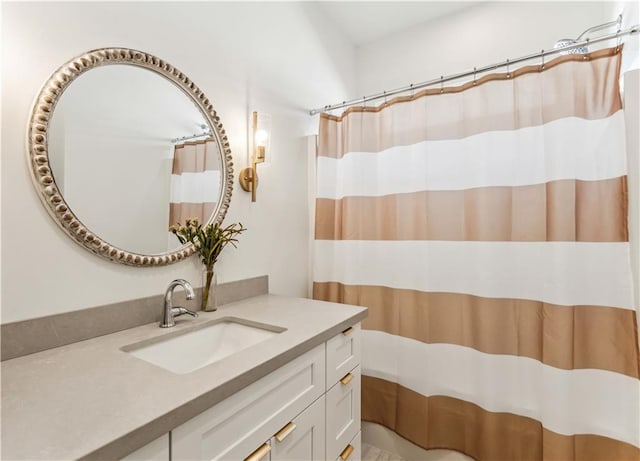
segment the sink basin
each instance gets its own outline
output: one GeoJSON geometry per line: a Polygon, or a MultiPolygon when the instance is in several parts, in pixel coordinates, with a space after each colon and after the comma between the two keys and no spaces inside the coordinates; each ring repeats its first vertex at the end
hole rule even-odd
{"type": "Polygon", "coordinates": [[[177,374],[186,374],[223,359],[275,336],[286,330],[275,326],[257,323],[235,318],[224,318],[198,326],[190,330],[178,332],[152,340],[127,346],[121,349],[136,357],[177,374]]]}

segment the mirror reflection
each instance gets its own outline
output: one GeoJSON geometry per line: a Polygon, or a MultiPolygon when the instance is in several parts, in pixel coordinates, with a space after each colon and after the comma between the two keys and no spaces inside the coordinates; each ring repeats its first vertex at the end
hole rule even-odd
{"type": "Polygon", "coordinates": [[[154,255],[174,250],[182,246],[174,235],[168,232],[168,226],[195,216],[205,223],[216,212],[223,193],[221,180],[222,158],[217,141],[211,135],[211,130],[199,109],[181,89],[160,75],[147,69],[122,64],[97,67],[78,77],[63,93],[51,118],[48,142],[50,164],[54,178],[68,205],[83,224],[112,245],[131,252],[154,255]]]}

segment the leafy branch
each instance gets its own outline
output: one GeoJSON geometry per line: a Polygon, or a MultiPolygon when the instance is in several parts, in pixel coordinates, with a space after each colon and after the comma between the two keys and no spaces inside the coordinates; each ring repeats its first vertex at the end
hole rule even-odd
{"type": "Polygon", "coordinates": [[[178,223],[170,227],[169,231],[173,233],[179,240],[182,244],[189,243],[193,243],[197,250],[198,256],[209,272],[213,267],[224,248],[230,243],[236,249],[238,241],[236,237],[241,233],[247,229],[243,227],[241,223],[234,223],[222,228],[218,223],[208,224],[204,226],[200,223],[197,218],[186,219],[185,226],[178,223]]]}

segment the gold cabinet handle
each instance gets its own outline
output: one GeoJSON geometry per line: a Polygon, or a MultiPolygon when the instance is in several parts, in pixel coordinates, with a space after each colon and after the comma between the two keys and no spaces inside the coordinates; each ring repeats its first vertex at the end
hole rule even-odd
{"type": "Polygon", "coordinates": [[[353,332],[354,331],[353,327],[350,327],[343,331],[342,330],[342,335],[347,336],[353,332]]]}
{"type": "Polygon", "coordinates": [[[350,456],[354,450],[354,448],[352,445],[348,445],[343,451],[340,455],[340,458],[344,461],[346,461],[350,456]]]}
{"type": "Polygon", "coordinates": [[[295,423],[291,422],[288,423],[288,424],[284,426],[281,430],[276,433],[274,437],[276,438],[278,442],[282,442],[296,427],[295,423]]]}
{"type": "Polygon", "coordinates": [[[340,382],[344,385],[348,384],[353,378],[354,377],[352,373],[347,373],[341,380],[340,378],[340,382]]]}
{"type": "Polygon", "coordinates": [[[271,446],[267,443],[265,443],[256,450],[243,461],[259,461],[269,453],[271,449],[271,446]]]}

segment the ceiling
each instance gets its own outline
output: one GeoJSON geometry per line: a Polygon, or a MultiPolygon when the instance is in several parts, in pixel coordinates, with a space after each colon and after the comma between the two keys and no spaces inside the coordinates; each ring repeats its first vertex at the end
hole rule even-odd
{"type": "Polygon", "coordinates": [[[477,1],[385,1],[378,2],[371,1],[329,1],[317,3],[328,17],[338,25],[351,40],[357,46],[373,41],[403,30],[470,7],[478,3],[477,1]]]}

